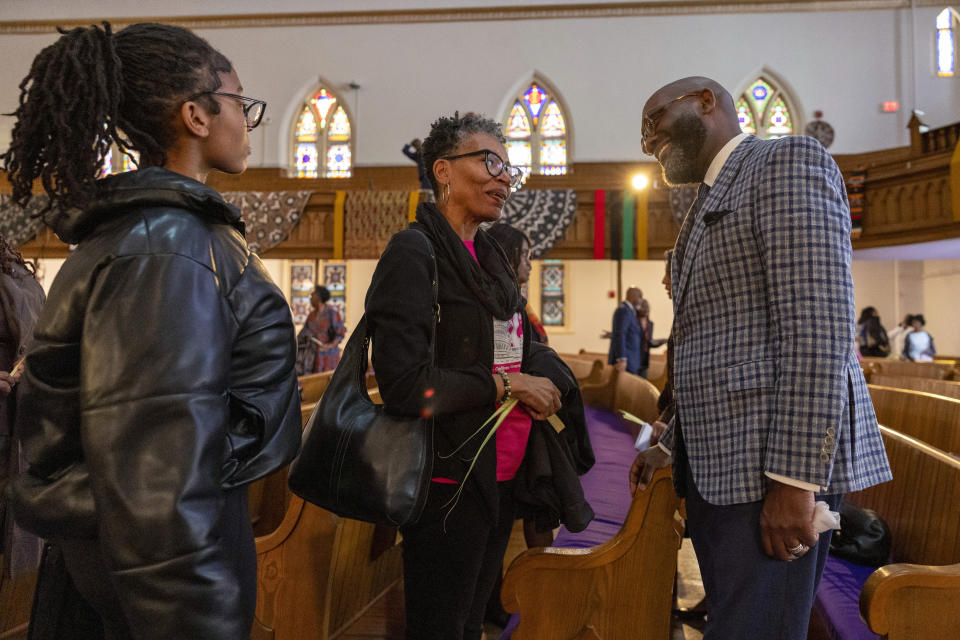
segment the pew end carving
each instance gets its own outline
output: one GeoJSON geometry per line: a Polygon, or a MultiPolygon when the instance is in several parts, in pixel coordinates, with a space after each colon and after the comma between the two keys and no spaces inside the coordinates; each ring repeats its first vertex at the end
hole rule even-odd
{"type": "Polygon", "coordinates": [[[503,581],[502,600],[507,611],[520,614],[520,622],[513,635],[513,640],[570,640],[578,638],[596,638],[600,640],[638,640],[669,637],[673,578],[676,572],[677,552],[682,539],[683,523],[677,511],[679,500],[674,491],[669,468],[656,473],[647,490],[635,494],[624,526],[613,538],[598,546],[586,549],[536,548],[521,554],[510,566],[503,581]]]}

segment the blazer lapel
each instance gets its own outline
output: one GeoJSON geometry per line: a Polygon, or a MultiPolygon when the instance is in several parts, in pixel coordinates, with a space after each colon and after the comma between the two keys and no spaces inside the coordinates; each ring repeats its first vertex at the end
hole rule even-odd
{"type": "Polygon", "coordinates": [[[749,137],[739,144],[730,155],[720,172],[714,184],[710,189],[703,204],[697,209],[695,220],[685,220],[684,225],[691,224],[690,234],[683,252],[683,260],[679,275],[679,282],[675,291],[676,309],[680,309],[687,286],[694,267],[706,226],[703,219],[711,212],[715,211],[723,199],[728,189],[735,181],[745,160],[751,153],[754,146],[759,140],[754,137],[749,137]]]}

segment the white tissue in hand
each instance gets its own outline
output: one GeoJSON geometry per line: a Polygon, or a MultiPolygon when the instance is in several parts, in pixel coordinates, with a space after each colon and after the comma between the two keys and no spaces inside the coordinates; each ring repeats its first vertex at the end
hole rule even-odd
{"type": "Polygon", "coordinates": [[[818,536],[825,531],[839,529],[841,528],[839,512],[831,511],[828,504],[823,501],[817,501],[815,505],[815,510],[813,522],[814,532],[818,536]]]}

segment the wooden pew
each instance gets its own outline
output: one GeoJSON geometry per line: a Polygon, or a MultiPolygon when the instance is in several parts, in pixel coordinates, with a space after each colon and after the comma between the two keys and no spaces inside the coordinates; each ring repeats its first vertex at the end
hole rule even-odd
{"type": "Polygon", "coordinates": [[[872,631],[890,640],[914,640],[918,638],[960,638],[960,496],[960,460],[916,439],[881,426],[887,454],[893,470],[893,480],[847,496],[850,502],[876,511],[886,520],[892,531],[893,557],[899,564],[888,565],[875,571],[866,582],[860,597],[860,611],[872,631]]]}
{"type": "Polygon", "coordinates": [[[868,384],[878,420],[881,424],[922,441],[949,453],[960,453],[960,400],[923,392],[868,384]]]}
{"type": "Polygon", "coordinates": [[[677,511],[679,501],[674,491],[669,469],[661,469],[655,475],[648,489],[635,495],[626,521],[621,529],[612,539],[601,545],[586,549],[538,548],[528,550],[515,559],[506,572],[501,594],[507,612],[520,612],[520,622],[511,640],[569,640],[573,639],[624,640],[664,639],[669,637],[673,579],[676,571],[677,551],[682,538],[683,525],[677,511]]]}
{"type": "Polygon", "coordinates": [[[869,370],[873,374],[920,377],[938,379],[955,379],[956,371],[954,365],[948,363],[928,362],[917,362],[894,360],[879,358],[863,358],[861,365],[865,371],[869,370]]]}
{"type": "MultiPolygon", "coordinates": [[[[283,469],[252,485],[251,493],[257,490],[260,520],[255,525],[258,566],[258,592],[252,640],[324,640],[336,638],[402,577],[401,549],[395,545],[396,530],[340,517],[292,495],[287,486],[287,470],[283,469]]],[[[301,407],[304,425],[319,401],[330,377],[330,372],[302,377],[304,402],[301,407]]],[[[368,390],[373,401],[379,402],[379,391],[374,387],[368,390]]]]}
{"type": "Polygon", "coordinates": [[[305,375],[298,378],[301,389],[301,403],[313,403],[318,401],[329,384],[333,374],[332,371],[305,375]]]}
{"type": "MultiPolygon", "coordinates": [[[[530,549],[516,558],[507,571],[500,595],[507,611],[520,614],[520,624],[511,636],[512,640],[642,640],[646,638],[669,638],[673,582],[676,571],[677,552],[682,538],[683,524],[678,512],[679,500],[674,491],[669,468],[657,471],[647,491],[634,495],[626,519],[618,533],[605,543],[586,549],[554,548],[530,549]]],[[[657,416],[656,401],[659,393],[649,381],[628,373],[614,371],[607,393],[597,395],[606,401],[601,406],[625,410],[651,422],[657,416]]]]}
{"type": "Polygon", "coordinates": [[[960,381],[944,380],[906,376],[899,376],[875,374],[870,377],[870,383],[879,386],[891,387],[925,392],[953,398],[960,399],[960,381]]]}
{"type": "Polygon", "coordinates": [[[606,366],[604,361],[599,360],[572,354],[558,354],[564,362],[570,369],[576,379],[581,383],[599,383],[601,378],[603,369],[606,366]]]}

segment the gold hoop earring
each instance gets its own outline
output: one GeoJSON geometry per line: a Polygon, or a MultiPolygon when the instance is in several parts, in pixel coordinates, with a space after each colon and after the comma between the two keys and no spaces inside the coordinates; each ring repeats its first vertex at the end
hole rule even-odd
{"type": "Polygon", "coordinates": [[[440,198],[441,204],[445,204],[448,202],[450,194],[450,183],[443,183],[442,185],[443,189],[441,191],[440,198]]]}

